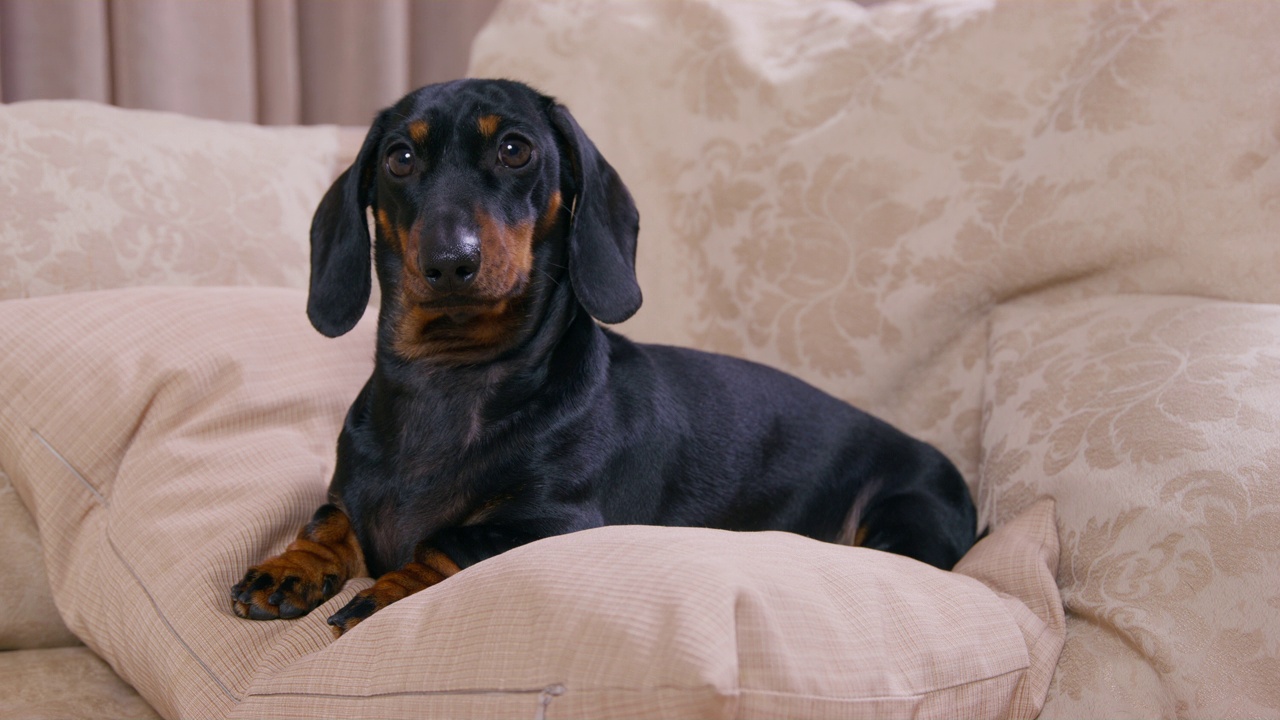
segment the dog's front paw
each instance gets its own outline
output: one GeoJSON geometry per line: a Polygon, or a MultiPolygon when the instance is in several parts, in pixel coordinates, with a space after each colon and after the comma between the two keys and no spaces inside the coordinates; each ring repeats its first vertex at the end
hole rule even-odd
{"type": "Polygon", "coordinates": [[[371,587],[356,594],[345,606],[328,618],[328,622],[336,639],[360,622],[369,617],[387,604],[379,598],[378,591],[371,587]]]}
{"type": "Polygon", "coordinates": [[[334,595],[341,586],[341,578],[337,573],[326,572],[326,568],[319,567],[303,554],[287,552],[248,570],[243,579],[231,588],[233,610],[239,617],[257,620],[285,619],[301,617],[334,595]]]}
{"type": "Polygon", "coordinates": [[[359,623],[390,604],[438,583],[460,571],[458,565],[438,549],[422,553],[422,557],[378,578],[373,585],[359,592],[341,609],[327,620],[335,637],[339,637],[359,623]]]}

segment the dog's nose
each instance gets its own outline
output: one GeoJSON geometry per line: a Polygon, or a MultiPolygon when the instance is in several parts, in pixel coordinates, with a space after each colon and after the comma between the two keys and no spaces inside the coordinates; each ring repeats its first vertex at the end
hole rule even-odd
{"type": "Polygon", "coordinates": [[[440,292],[454,292],[464,290],[474,282],[480,268],[481,256],[479,239],[472,236],[463,236],[453,243],[439,244],[429,248],[424,248],[422,255],[422,271],[425,278],[432,288],[440,292]]]}

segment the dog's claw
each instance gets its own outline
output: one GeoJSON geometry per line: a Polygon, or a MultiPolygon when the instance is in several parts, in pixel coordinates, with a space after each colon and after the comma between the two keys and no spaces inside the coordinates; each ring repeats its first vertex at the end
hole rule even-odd
{"type": "Polygon", "coordinates": [[[368,618],[379,609],[376,600],[365,590],[356,596],[342,608],[327,619],[328,623],[332,628],[335,637],[339,637],[363,620],[368,618]]]}
{"type": "Polygon", "coordinates": [[[247,605],[247,619],[260,620],[269,620],[278,618],[278,613],[273,613],[267,608],[251,604],[247,605]]]}

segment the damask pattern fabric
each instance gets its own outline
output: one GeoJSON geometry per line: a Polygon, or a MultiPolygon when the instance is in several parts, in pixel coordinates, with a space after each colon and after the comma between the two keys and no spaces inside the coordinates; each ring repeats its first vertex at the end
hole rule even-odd
{"type": "Polygon", "coordinates": [[[1189,298],[1117,296],[1047,308],[1019,305],[1002,308],[993,317],[983,436],[984,454],[980,502],[997,526],[1043,496],[1056,498],[1063,533],[1058,579],[1068,613],[1068,640],[1043,718],[1117,716],[1262,717],[1280,710],[1280,500],[1280,306],[1225,303],[1189,298]]]}
{"type": "Polygon", "coordinates": [[[337,172],[338,133],[335,127],[275,129],[200,120],[158,112],[126,111],[92,103],[35,101],[0,106],[0,237],[7,252],[0,253],[0,299],[140,285],[255,285],[305,287],[308,279],[308,234],[313,209],[337,172]]]}
{"type": "Polygon", "coordinates": [[[1280,138],[1274,119],[1280,103],[1280,4],[1247,0],[1032,1],[932,0],[865,7],[837,1],[517,2],[504,3],[474,44],[472,75],[521,78],[564,101],[631,188],[640,210],[639,271],[647,305],[622,329],[637,338],[694,344],[783,367],[940,445],[973,483],[977,477],[986,315],[999,302],[1033,294],[1049,299],[1127,292],[1207,295],[1232,300],[1279,302],[1280,138]]]}

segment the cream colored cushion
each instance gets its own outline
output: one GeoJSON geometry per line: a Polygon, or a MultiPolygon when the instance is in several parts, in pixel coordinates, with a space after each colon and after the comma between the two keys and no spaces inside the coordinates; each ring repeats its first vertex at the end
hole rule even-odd
{"type": "Polygon", "coordinates": [[[555,538],[507,553],[386,609],[335,643],[323,619],[370,581],[354,580],[332,601],[299,621],[251,622],[230,613],[229,589],[247,565],[282,548],[324,497],[341,419],[370,369],[374,328],[368,320],[340,340],[323,339],[306,324],[303,293],[289,290],[146,288],[0,302],[0,345],[21,349],[0,357],[0,464],[37,518],[56,602],[71,628],[164,716],[514,716],[546,710],[557,716],[886,717],[895,715],[1033,717],[1039,708],[1063,638],[1061,607],[1052,573],[1058,548],[1052,504],[1039,504],[998,530],[964,559],[959,573],[948,573],[899,557],[778,534],[736,534],[710,530],[615,527],[555,538]]]}
{"type": "Polygon", "coordinates": [[[48,648],[79,644],[77,640],[64,625],[54,605],[45,570],[36,525],[5,473],[0,469],[0,609],[0,651],[30,648],[48,648]]]}
{"type": "Polygon", "coordinates": [[[0,105],[0,272],[0,299],[140,285],[256,285],[305,287],[308,279],[308,231],[315,206],[339,170],[339,131],[336,127],[273,128],[198,119],[160,112],[128,110],[82,101],[32,101],[0,105]]]}
{"type": "Polygon", "coordinates": [[[372,365],[372,327],[367,324],[340,340],[325,340],[305,321],[305,293],[295,290],[142,288],[0,302],[0,345],[21,350],[0,356],[0,463],[36,519],[55,601],[68,626],[165,717],[223,716],[272,652],[285,651],[286,661],[330,642],[324,625],[246,623],[229,614],[229,583],[236,567],[288,541],[323,498],[340,421],[372,365]]]}
{"type": "Polygon", "coordinates": [[[1044,718],[1152,716],[1259,717],[1280,713],[1280,426],[1280,306],[1235,304],[1179,297],[1118,296],[1048,308],[1025,304],[1003,308],[994,315],[985,408],[982,506],[997,523],[1016,516],[1039,496],[1056,497],[1063,550],[1058,575],[1068,613],[1067,641],[1044,718]]]}
{"type": "Polygon", "coordinates": [[[137,692],[119,678],[104,661],[84,646],[6,652],[0,653],[0,675],[3,679],[3,690],[0,694],[0,717],[16,720],[67,720],[71,718],[92,718],[96,720],[154,720],[161,717],[139,697],[137,692]]]}
{"type": "Polygon", "coordinates": [[[1142,3],[918,0],[864,8],[845,0],[594,2],[504,2],[475,43],[471,74],[522,79],[563,100],[633,191],[640,211],[639,271],[646,305],[626,329],[632,335],[746,356],[789,370],[939,445],[974,483],[977,472],[987,313],[997,303],[1033,292],[1060,298],[1127,292],[1209,295],[1226,299],[1280,303],[1280,143],[1275,130],[1280,97],[1280,3],[1237,0],[1142,3]]]}

